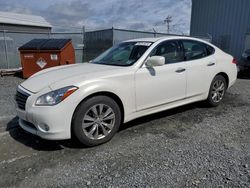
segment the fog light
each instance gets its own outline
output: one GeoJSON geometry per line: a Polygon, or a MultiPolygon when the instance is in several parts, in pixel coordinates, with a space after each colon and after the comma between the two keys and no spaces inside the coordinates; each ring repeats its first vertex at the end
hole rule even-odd
{"type": "Polygon", "coordinates": [[[39,126],[38,127],[43,131],[49,131],[49,126],[45,124],[41,123],[37,125],[39,126]]]}

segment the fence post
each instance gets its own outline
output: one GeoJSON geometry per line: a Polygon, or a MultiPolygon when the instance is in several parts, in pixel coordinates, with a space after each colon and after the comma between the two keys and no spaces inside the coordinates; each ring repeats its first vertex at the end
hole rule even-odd
{"type": "Polygon", "coordinates": [[[4,46],[5,52],[5,56],[7,64],[7,69],[9,69],[9,61],[7,49],[8,49],[7,44],[6,37],[6,33],[5,32],[7,31],[3,30],[4,46]]]}
{"type": "Polygon", "coordinates": [[[83,26],[82,29],[82,33],[83,41],[82,39],[83,45],[82,54],[83,52],[82,57],[82,62],[85,62],[86,58],[86,42],[85,38],[86,40],[85,36],[86,38],[85,31],[85,26],[83,26]]]}

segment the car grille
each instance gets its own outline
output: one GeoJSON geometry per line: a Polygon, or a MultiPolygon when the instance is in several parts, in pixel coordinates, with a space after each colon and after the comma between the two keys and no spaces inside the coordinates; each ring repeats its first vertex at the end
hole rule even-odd
{"type": "Polygon", "coordinates": [[[28,98],[30,95],[27,93],[19,89],[17,89],[16,95],[15,97],[18,108],[23,109],[21,110],[25,110],[25,108],[26,102],[28,98]]]}

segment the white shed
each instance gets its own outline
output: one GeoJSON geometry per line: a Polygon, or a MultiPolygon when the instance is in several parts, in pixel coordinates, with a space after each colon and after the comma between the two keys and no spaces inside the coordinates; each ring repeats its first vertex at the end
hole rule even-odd
{"type": "Polygon", "coordinates": [[[0,10],[0,30],[15,31],[19,32],[20,31],[39,32],[45,32],[47,33],[51,31],[52,25],[42,17],[41,16],[25,14],[12,13],[8,12],[1,12],[0,10]]]}

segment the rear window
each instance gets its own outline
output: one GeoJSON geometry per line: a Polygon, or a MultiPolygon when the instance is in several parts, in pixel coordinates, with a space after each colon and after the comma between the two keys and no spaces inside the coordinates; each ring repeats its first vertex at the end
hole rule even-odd
{"type": "Polygon", "coordinates": [[[206,44],[198,41],[187,40],[183,40],[185,41],[182,41],[184,49],[185,55],[185,59],[188,60],[194,60],[203,58],[208,56],[214,54],[215,50],[214,48],[209,45],[206,44]]]}

